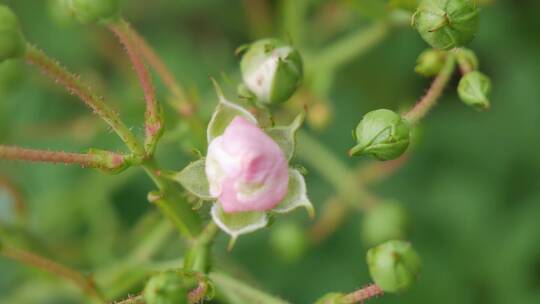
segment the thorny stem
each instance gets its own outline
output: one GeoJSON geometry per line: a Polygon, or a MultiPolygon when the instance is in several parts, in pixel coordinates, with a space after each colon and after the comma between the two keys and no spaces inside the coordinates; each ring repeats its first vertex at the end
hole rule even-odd
{"type": "Polygon", "coordinates": [[[381,288],[374,284],[372,284],[346,295],[341,299],[342,303],[347,304],[364,303],[364,301],[372,298],[382,296],[383,292],[381,288]]]}
{"type": "Polygon", "coordinates": [[[50,260],[41,256],[23,250],[10,247],[5,247],[0,249],[0,255],[4,257],[27,265],[32,266],[56,275],[74,283],[76,285],[80,287],[88,295],[102,303],[106,303],[105,299],[97,289],[92,279],[84,276],[78,272],[66,266],[50,260]]]}
{"type": "Polygon", "coordinates": [[[198,104],[196,100],[189,97],[180,85],[174,75],[160,57],[142,36],[132,27],[127,26],[126,29],[134,42],[133,47],[142,55],[149,65],[157,74],[162,80],[169,91],[171,98],[167,98],[168,102],[186,121],[191,127],[191,129],[197,136],[204,137],[206,133],[205,127],[202,121],[195,115],[197,110],[198,104]]]}
{"type": "Polygon", "coordinates": [[[34,162],[60,163],[67,164],[77,164],[83,167],[95,168],[107,170],[113,170],[120,167],[124,164],[124,156],[113,152],[106,152],[109,154],[106,160],[100,155],[89,153],[70,153],[59,151],[49,151],[23,148],[15,146],[0,145],[0,159],[9,160],[18,160],[34,162]]]}
{"type": "Polygon", "coordinates": [[[50,58],[42,51],[32,45],[28,44],[25,58],[28,63],[37,67],[46,75],[56,82],[64,87],[68,92],[77,96],[111,127],[134,154],[140,157],[144,156],[144,151],[138,142],[135,136],[121,120],[116,112],[104,103],[103,99],[94,94],[90,87],[81,81],[78,76],[74,75],[64,68],[56,61],[50,58]]]}
{"type": "Polygon", "coordinates": [[[146,68],[145,64],[137,47],[136,46],[136,41],[133,37],[129,23],[122,19],[108,24],[108,28],[115,34],[120,42],[124,47],[127,54],[132,64],[139,79],[144,95],[146,103],[145,124],[146,135],[145,142],[145,148],[148,154],[152,155],[159,139],[163,132],[163,118],[156,97],[155,91],[150,74],[146,68]]]}
{"type": "Polygon", "coordinates": [[[416,123],[424,117],[435,104],[436,104],[444,89],[450,80],[455,68],[455,62],[456,60],[453,54],[449,53],[446,59],[445,65],[439,73],[426,93],[411,110],[403,116],[412,123],[416,123]]]}

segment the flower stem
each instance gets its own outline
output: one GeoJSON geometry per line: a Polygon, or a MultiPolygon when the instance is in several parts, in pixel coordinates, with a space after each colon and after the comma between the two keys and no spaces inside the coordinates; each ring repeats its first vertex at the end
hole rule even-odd
{"type": "Polygon", "coordinates": [[[105,104],[101,98],[94,94],[90,87],[82,82],[79,77],[71,73],[64,68],[56,61],[50,58],[42,51],[32,45],[28,44],[25,58],[28,63],[37,67],[46,75],[56,82],[63,86],[68,92],[77,96],[111,127],[134,154],[140,157],[144,156],[144,151],[133,134],[114,111],[105,104]]]}
{"type": "Polygon", "coordinates": [[[101,303],[106,303],[105,299],[97,289],[92,279],[86,277],[74,270],[66,266],[50,260],[39,255],[22,250],[9,247],[4,247],[0,249],[0,255],[4,257],[27,265],[32,266],[56,275],[74,283],[74,284],[78,286],[87,294],[101,303]]]}
{"type": "Polygon", "coordinates": [[[185,256],[184,261],[184,270],[188,270],[200,272],[204,272],[205,273],[209,271],[209,262],[211,255],[211,248],[213,244],[214,238],[218,235],[219,229],[217,225],[211,220],[199,235],[194,241],[190,250],[185,256]]]}
{"type": "Polygon", "coordinates": [[[15,146],[10,146],[0,145],[0,159],[11,160],[17,160],[35,162],[57,163],[70,164],[76,164],[82,167],[96,168],[106,170],[114,170],[122,166],[125,160],[123,155],[112,152],[107,152],[109,157],[104,157],[100,155],[89,153],[70,153],[59,151],[48,151],[32,149],[28,149],[15,146]]]}
{"type": "Polygon", "coordinates": [[[368,51],[382,41],[390,32],[390,24],[386,21],[380,21],[366,28],[362,28],[339,40],[321,51],[312,61],[313,63],[327,70],[333,70],[337,68],[368,51]]]}
{"type": "Polygon", "coordinates": [[[327,148],[306,133],[300,130],[297,135],[298,147],[298,156],[301,160],[306,162],[333,186],[342,200],[349,205],[357,209],[365,209],[370,207],[377,199],[370,193],[363,188],[359,186],[356,180],[354,172],[348,169],[344,163],[333,155],[327,148]]]}
{"type": "Polygon", "coordinates": [[[253,303],[276,304],[289,304],[289,303],[266,293],[235,279],[226,274],[219,272],[213,272],[208,275],[215,285],[217,290],[219,291],[217,295],[228,303],[253,303]]]}
{"type": "Polygon", "coordinates": [[[162,60],[148,43],[133,27],[127,26],[125,30],[134,42],[133,46],[137,49],[147,62],[149,66],[153,68],[159,77],[160,77],[172,96],[181,103],[181,107],[178,109],[181,114],[185,116],[189,116],[193,114],[195,105],[189,103],[193,103],[191,99],[188,98],[186,93],[182,87],[181,87],[173,74],[162,60]]]}
{"type": "Polygon", "coordinates": [[[382,296],[383,292],[381,288],[374,284],[372,284],[346,295],[342,298],[340,303],[347,304],[363,303],[366,300],[376,297],[382,296]]]}
{"type": "Polygon", "coordinates": [[[422,119],[437,102],[442,93],[444,89],[448,83],[455,69],[455,64],[456,60],[453,54],[449,53],[444,66],[435,79],[425,95],[423,96],[411,110],[403,116],[412,123],[416,123],[422,119]]]}
{"type": "Polygon", "coordinates": [[[159,190],[158,192],[149,193],[149,201],[155,204],[166,217],[173,223],[180,233],[190,239],[194,238],[201,232],[201,219],[197,212],[193,210],[177,187],[161,175],[161,171],[153,159],[147,159],[142,165],[146,173],[155,183],[159,190]]]}
{"type": "Polygon", "coordinates": [[[124,47],[139,79],[140,84],[143,90],[144,96],[146,102],[145,125],[146,134],[145,143],[145,148],[148,154],[152,155],[156,147],[158,141],[163,132],[163,117],[157,101],[155,91],[150,74],[147,70],[139,50],[136,46],[136,41],[133,37],[129,23],[122,19],[109,23],[108,27],[117,37],[120,42],[124,47]]]}

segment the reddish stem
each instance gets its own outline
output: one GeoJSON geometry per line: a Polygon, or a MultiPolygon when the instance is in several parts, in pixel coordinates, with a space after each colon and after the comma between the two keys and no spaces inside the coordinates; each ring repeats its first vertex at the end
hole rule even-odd
{"type": "Polygon", "coordinates": [[[345,304],[363,303],[366,300],[376,297],[382,296],[384,293],[382,289],[376,285],[374,283],[363,288],[346,295],[342,298],[342,302],[345,304]]]}
{"type": "Polygon", "coordinates": [[[104,298],[97,289],[92,279],[86,277],[74,270],[68,267],[33,253],[18,249],[5,247],[0,250],[0,255],[10,259],[48,272],[73,282],[75,284],[90,296],[98,300],[102,303],[106,302],[104,298]]]}
{"type": "Polygon", "coordinates": [[[146,131],[146,141],[147,145],[155,144],[154,140],[161,132],[162,125],[154,87],[152,81],[151,77],[138,50],[136,39],[134,39],[130,25],[124,20],[119,20],[118,22],[110,23],[108,27],[117,37],[120,42],[124,47],[127,54],[132,64],[139,79],[141,85],[146,103],[146,113],[145,117],[146,131]]]}
{"type": "Polygon", "coordinates": [[[422,119],[436,103],[450,79],[454,71],[455,65],[455,59],[453,55],[449,54],[447,57],[445,65],[441,71],[437,76],[430,87],[427,92],[410,111],[405,114],[405,118],[409,120],[411,123],[415,123],[422,119]]]}
{"type": "Polygon", "coordinates": [[[83,167],[87,167],[105,169],[110,169],[112,170],[119,167],[123,164],[124,158],[122,155],[111,152],[108,152],[110,157],[106,159],[94,154],[71,153],[60,151],[49,151],[23,148],[15,146],[10,146],[0,145],[0,159],[9,160],[17,160],[35,162],[57,163],[70,164],[77,164],[83,167]]]}

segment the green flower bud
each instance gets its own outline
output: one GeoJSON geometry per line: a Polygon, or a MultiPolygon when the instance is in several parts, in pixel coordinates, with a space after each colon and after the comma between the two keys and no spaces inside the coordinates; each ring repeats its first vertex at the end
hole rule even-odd
{"type": "Polygon", "coordinates": [[[184,274],[172,271],[167,271],[152,277],[147,283],[144,290],[144,298],[147,304],[188,304],[188,295],[190,290],[196,287],[197,284],[196,280],[186,280],[184,274]]]}
{"type": "Polygon", "coordinates": [[[366,155],[371,155],[380,160],[391,160],[396,158],[403,154],[409,145],[410,131],[410,126],[400,115],[390,110],[384,109],[380,109],[367,113],[361,120],[356,129],[355,133],[357,145],[351,149],[349,153],[351,156],[366,155]]]}
{"type": "Polygon", "coordinates": [[[377,245],[390,240],[401,239],[405,238],[409,223],[407,212],[399,202],[389,201],[387,202],[383,202],[368,210],[362,223],[362,236],[368,246],[377,245]]]}
{"type": "Polygon", "coordinates": [[[89,23],[101,21],[114,18],[118,16],[119,12],[119,0],[70,0],[70,6],[78,20],[84,23],[89,23]]]}
{"type": "Polygon", "coordinates": [[[301,57],[298,51],[291,46],[277,39],[264,39],[256,42],[249,46],[241,61],[241,70],[243,79],[246,86],[255,96],[259,102],[266,105],[283,103],[290,98],[299,86],[303,77],[303,65],[301,57]]]}
{"type": "Polygon", "coordinates": [[[471,68],[473,70],[477,70],[479,67],[479,61],[476,55],[472,50],[464,48],[459,48],[461,49],[457,49],[455,53],[458,61],[460,65],[464,64],[471,68]]]}
{"type": "Polygon", "coordinates": [[[298,225],[293,222],[285,222],[283,223],[279,223],[273,226],[271,231],[270,242],[272,247],[276,253],[284,262],[291,263],[298,261],[306,251],[308,243],[304,232],[298,225]]]}
{"type": "Polygon", "coordinates": [[[417,73],[426,77],[431,77],[436,75],[440,72],[444,65],[446,59],[447,53],[444,51],[433,49],[427,49],[421,53],[417,60],[417,64],[415,70],[417,73]]]}
{"type": "Polygon", "coordinates": [[[489,109],[490,105],[489,101],[488,96],[491,90],[491,80],[487,76],[482,73],[477,71],[472,72],[468,73],[464,76],[461,79],[458,86],[458,94],[461,100],[466,104],[474,107],[481,110],[485,110],[489,109]]]}
{"type": "Polygon", "coordinates": [[[420,272],[421,266],[421,262],[420,258],[416,252],[412,247],[410,243],[403,241],[391,241],[370,249],[367,253],[367,261],[370,273],[372,278],[375,282],[383,291],[392,293],[406,290],[415,282],[420,272]]]}
{"type": "Polygon", "coordinates": [[[478,29],[479,17],[477,5],[474,0],[423,0],[419,6],[412,19],[412,24],[418,31],[424,40],[434,48],[447,50],[464,45],[472,40],[478,29]]]}
{"type": "Polygon", "coordinates": [[[48,0],[48,4],[47,8],[50,18],[57,24],[61,26],[67,26],[73,24],[75,20],[73,11],[71,8],[71,0],[48,0]]]}
{"type": "Polygon", "coordinates": [[[0,4],[0,62],[4,61],[8,59],[21,57],[25,53],[26,45],[25,39],[22,33],[18,18],[9,7],[0,4]]]}

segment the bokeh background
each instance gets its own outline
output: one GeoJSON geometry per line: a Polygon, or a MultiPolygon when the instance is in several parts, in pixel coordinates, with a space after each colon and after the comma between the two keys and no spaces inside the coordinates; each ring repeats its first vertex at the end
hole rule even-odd
{"type": "MultiPolygon", "coordinates": [[[[409,238],[423,259],[423,273],[417,284],[407,292],[370,301],[374,303],[540,303],[540,27],[540,2],[532,0],[497,0],[481,8],[481,29],[470,47],[480,56],[481,68],[493,81],[492,110],[482,114],[463,105],[456,96],[457,73],[439,104],[422,123],[419,139],[406,163],[395,174],[370,187],[379,196],[399,200],[407,207],[413,227],[409,238]]],[[[0,226],[3,238],[88,273],[95,273],[96,281],[120,296],[140,290],[145,278],[143,268],[173,265],[183,246],[175,233],[160,218],[145,197],[153,186],[141,170],[133,169],[114,177],[76,167],[0,162],[0,226]],[[155,225],[163,225],[162,238],[168,241],[153,254],[153,261],[173,260],[172,264],[142,263],[116,276],[119,261],[124,261],[155,225]]],[[[185,88],[201,102],[202,117],[207,118],[216,101],[208,75],[216,76],[223,82],[238,80],[236,48],[257,38],[272,36],[292,39],[308,57],[353,32],[381,21],[387,11],[387,0],[320,1],[208,0],[127,0],[122,2],[124,14],[157,50],[185,88]]],[[[410,26],[395,26],[373,48],[352,57],[332,73],[318,70],[325,75],[308,75],[301,104],[320,105],[305,129],[352,169],[371,160],[347,158],[346,151],[353,144],[350,133],[364,112],[382,107],[402,109],[411,105],[428,88],[430,81],[414,73],[415,59],[427,46],[410,26]]],[[[304,213],[299,211],[278,219],[273,227],[241,238],[232,252],[226,252],[226,237],[221,236],[215,249],[217,266],[230,270],[251,283],[294,303],[310,303],[328,291],[350,291],[370,282],[365,259],[366,246],[361,239],[362,214],[351,212],[335,233],[312,247],[294,263],[285,262],[270,244],[271,231],[281,222],[293,222],[307,229],[313,224],[304,213]]],[[[121,144],[108,129],[80,103],[23,62],[11,62],[0,65],[0,143],[55,150],[82,151],[89,147],[121,150],[121,144]]],[[[45,0],[3,0],[19,15],[27,38],[91,83],[138,133],[142,133],[143,99],[127,59],[110,33],[98,26],[83,26],[70,20],[45,0]]],[[[4,259],[0,259],[0,303],[82,303],[81,294],[67,282],[4,259]]],[[[159,150],[159,159],[171,169],[179,169],[194,158],[189,148],[203,149],[171,107],[167,109],[168,132],[159,150]]],[[[335,188],[308,165],[299,160],[310,172],[307,178],[310,197],[319,209],[335,195],[335,188]]],[[[317,62],[306,60],[308,72],[317,71],[317,62]]],[[[167,95],[160,82],[156,81],[162,99],[167,95]]],[[[288,105],[290,115],[302,108],[288,105]]]]}

